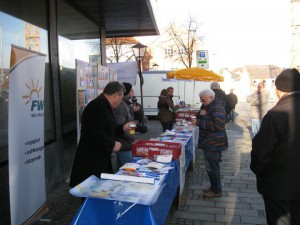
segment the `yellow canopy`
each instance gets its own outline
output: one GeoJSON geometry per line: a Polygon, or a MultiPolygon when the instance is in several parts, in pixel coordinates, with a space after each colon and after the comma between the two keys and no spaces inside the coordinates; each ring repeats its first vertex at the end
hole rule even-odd
{"type": "Polygon", "coordinates": [[[200,68],[185,68],[187,69],[183,69],[172,71],[167,73],[167,79],[189,80],[202,81],[217,81],[222,82],[224,81],[224,77],[215,73],[211,71],[200,68]]]}

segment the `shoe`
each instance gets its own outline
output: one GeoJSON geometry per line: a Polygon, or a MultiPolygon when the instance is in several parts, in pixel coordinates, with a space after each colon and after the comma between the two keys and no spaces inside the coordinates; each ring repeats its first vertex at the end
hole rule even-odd
{"type": "Polygon", "coordinates": [[[210,192],[204,192],[203,195],[205,197],[221,197],[222,195],[222,193],[216,193],[212,191],[208,191],[210,192]]]}
{"type": "Polygon", "coordinates": [[[205,188],[204,190],[203,188],[203,193],[206,193],[211,191],[211,188],[205,188]]]}

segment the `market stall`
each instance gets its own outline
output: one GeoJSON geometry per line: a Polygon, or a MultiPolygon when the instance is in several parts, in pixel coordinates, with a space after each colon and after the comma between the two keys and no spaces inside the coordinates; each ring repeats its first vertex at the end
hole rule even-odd
{"type": "MultiPolygon", "coordinates": [[[[150,139],[149,141],[152,145],[156,143],[180,143],[181,151],[180,157],[172,160],[166,165],[171,168],[162,178],[157,178],[154,185],[158,185],[157,187],[153,187],[157,193],[157,197],[154,193],[151,203],[138,200],[139,195],[129,193],[128,196],[121,196],[125,199],[121,201],[114,195],[105,194],[105,198],[102,190],[101,194],[96,192],[100,190],[95,181],[93,184],[94,186],[93,193],[90,193],[84,202],[81,206],[71,224],[83,225],[86,224],[103,224],[112,225],[116,224],[133,225],[155,225],[163,225],[169,212],[172,203],[176,196],[178,189],[183,190],[185,179],[185,173],[195,153],[196,141],[198,138],[198,128],[177,127],[178,129],[172,130],[171,133],[164,133],[159,137],[150,139]]],[[[148,187],[152,184],[139,184],[141,190],[148,187]]],[[[143,158],[140,156],[134,158],[133,163],[137,162],[143,158]]],[[[143,193],[143,191],[139,191],[138,192],[143,193]]],[[[163,151],[166,149],[160,149],[163,151]]],[[[136,151],[134,154],[137,155],[136,151]]]]}

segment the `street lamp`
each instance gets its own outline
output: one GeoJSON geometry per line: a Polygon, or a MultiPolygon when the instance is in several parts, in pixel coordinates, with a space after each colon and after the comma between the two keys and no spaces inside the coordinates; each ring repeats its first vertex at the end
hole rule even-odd
{"type": "MultiPolygon", "coordinates": [[[[136,44],[137,45],[132,46],[133,52],[137,61],[138,61],[139,69],[140,87],[141,100],[141,104],[142,110],[144,110],[143,103],[143,92],[142,88],[143,84],[142,67],[142,60],[144,56],[147,46],[144,45],[140,43],[136,44]]],[[[142,120],[142,125],[144,125],[144,120],[142,120]]]]}

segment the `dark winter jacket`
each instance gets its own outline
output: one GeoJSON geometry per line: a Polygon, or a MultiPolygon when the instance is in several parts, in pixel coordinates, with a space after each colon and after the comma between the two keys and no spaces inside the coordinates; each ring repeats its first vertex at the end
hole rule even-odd
{"type": "Polygon", "coordinates": [[[228,100],[228,98],[226,94],[223,90],[219,89],[213,89],[213,90],[215,93],[215,99],[219,99],[224,102],[224,104],[226,115],[227,115],[231,112],[232,108],[232,106],[228,100]]]}
{"type": "Polygon", "coordinates": [[[115,144],[115,137],[116,127],[115,120],[111,106],[107,99],[106,99],[102,93],[100,96],[90,102],[86,107],[83,112],[81,124],[81,134],[75,157],[71,174],[70,186],[73,187],[80,183],[93,174],[99,178],[101,173],[113,173],[111,161],[111,156],[112,150],[115,144]]]}
{"type": "Polygon", "coordinates": [[[236,104],[238,103],[238,99],[236,95],[234,93],[230,92],[227,96],[227,99],[233,110],[234,109],[235,109],[236,104]]]}
{"type": "Polygon", "coordinates": [[[291,200],[300,201],[300,181],[299,177],[300,173],[300,115],[300,93],[294,93],[281,98],[274,108],[268,111],[263,120],[259,131],[252,141],[251,161],[250,168],[256,174],[257,180],[257,188],[259,193],[269,198],[280,200],[291,200]]]}
{"type": "Polygon", "coordinates": [[[227,149],[227,137],[225,127],[225,123],[226,117],[223,102],[218,99],[216,99],[208,105],[203,107],[203,110],[206,110],[206,115],[202,116],[198,115],[196,124],[199,128],[199,136],[198,147],[204,150],[217,151],[222,151],[227,149]]]}
{"type": "Polygon", "coordinates": [[[169,97],[168,96],[160,95],[159,98],[159,102],[158,100],[157,106],[159,111],[158,113],[158,117],[159,121],[163,123],[173,121],[175,121],[175,110],[178,109],[178,108],[174,106],[173,100],[169,97]]]}

